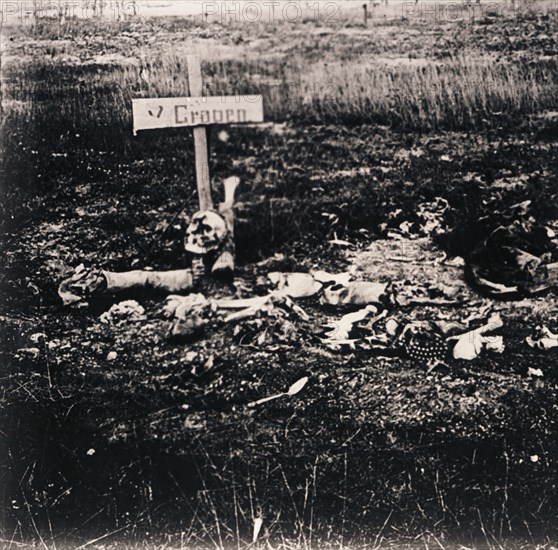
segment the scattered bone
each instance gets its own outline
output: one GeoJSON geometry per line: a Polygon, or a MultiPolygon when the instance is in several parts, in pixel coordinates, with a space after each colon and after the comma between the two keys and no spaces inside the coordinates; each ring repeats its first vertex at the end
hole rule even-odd
{"type": "Polygon", "coordinates": [[[35,347],[32,347],[28,348],[21,348],[17,350],[16,355],[17,356],[19,357],[24,356],[34,358],[38,358],[40,354],[40,349],[35,347]]]}
{"type": "Polygon", "coordinates": [[[236,313],[231,314],[225,317],[225,322],[233,322],[249,318],[254,316],[263,311],[271,305],[272,299],[272,295],[266,296],[254,299],[253,303],[249,306],[236,313]]]}
{"type": "Polygon", "coordinates": [[[391,318],[387,320],[385,325],[387,334],[392,337],[396,336],[399,327],[399,323],[393,318],[391,318]]]}
{"type": "Polygon", "coordinates": [[[460,256],[455,256],[452,258],[448,259],[447,254],[444,253],[444,258],[440,260],[442,264],[447,266],[454,267],[465,267],[466,263],[464,259],[460,256]]]}
{"type": "MultiPolygon", "coordinates": [[[[235,194],[237,188],[240,183],[240,179],[236,176],[233,176],[226,179],[223,184],[224,190],[224,201],[220,205],[220,212],[226,219],[228,215],[224,211],[232,209],[234,205],[235,194]]],[[[233,219],[226,220],[232,225],[233,219]]]]}
{"type": "Polygon", "coordinates": [[[454,359],[472,360],[479,356],[482,350],[485,349],[499,353],[503,352],[505,346],[501,336],[485,336],[486,333],[500,328],[504,325],[500,315],[496,313],[490,316],[487,324],[479,328],[459,336],[453,336],[448,338],[449,341],[453,340],[457,340],[453,352],[454,359]]]}
{"type": "Polygon", "coordinates": [[[217,300],[215,303],[218,308],[225,309],[239,309],[243,310],[235,314],[231,314],[225,318],[225,322],[230,322],[252,317],[262,311],[269,311],[276,305],[282,304],[286,306],[303,319],[308,320],[309,318],[302,308],[294,303],[290,298],[284,287],[282,290],[278,290],[267,295],[248,299],[225,300],[217,300]]]}
{"type": "Polygon", "coordinates": [[[539,378],[543,378],[544,376],[544,374],[542,370],[540,369],[535,369],[531,367],[529,367],[527,373],[528,376],[530,377],[539,378]]]}
{"type": "Polygon", "coordinates": [[[504,349],[503,337],[486,334],[502,327],[503,323],[499,314],[492,314],[484,326],[463,333],[467,326],[462,322],[430,321],[426,320],[406,322],[401,322],[392,317],[388,318],[386,310],[372,318],[369,323],[359,325],[359,330],[369,330],[372,335],[351,339],[354,321],[359,322],[366,310],[360,310],[326,326],[331,330],[326,334],[327,339],[323,341],[329,349],[338,350],[341,345],[347,345],[354,349],[358,347],[381,354],[386,351],[391,357],[394,352],[403,351],[406,356],[429,367],[429,372],[438,365],[446,365],[455,346],[454,358],[471,360],[478,356],[483,349],[501,354],[504,349]],[[386,319],[379,331],[375,326],[381,319],[386,319]]]}
{"type": "Polygon", "coordinates": [[[328,323],[325,327],[332,329],[324,335],[328,338],[323,342],[327,344],[337,345],[342,341],[349,340],[349,336],[353,328],[353,325],[366,319],[369,317],[378,313],[378,308],[373,305],[369,305],[358,311],[345,315],[341,319],[328,323]]]}
{"type": "Polygon", "coordinates": [[[235,252],[234,229],[234,205],[235,193],[240,181],[239,177],[234,176],[226,179],[223,184],[224,190],[224,200],[219,206],[219,212],[225,221],[227,229],[227,233],[222,247],[211,268],[212,272],[227,271],[233,273],[235,266],[235,252]]]}
{"type": "Polygon", "coordinates": [[[322,284],[316,281],[312,275],[304,273],[287,273],[273,272],[268,274],[268,278],[275,287],[277,293],[294,298],[305,298],[313,296],[319,292],[322,288],[322,284]]]}
{"type": "Polygon", "coordinates": [[[254,306],[263,305],[269,299],[270,295],[260,296],[251,298],[237,299],[221,299],[214,301],[218,308],[223,309],[246,309],[254,306]]]}
{"type": "Polygon", "coordinates": [[[382,283],[362,282],[352,282],[346,285],[337,285],[324,289],[322,303],[335,306],[340,305],[354,305],[356,306],[381,303],[382,299],[386,295],[387,284],[382,283]]]}
{"type": "Polygon", "coordinates": [[[307,321],[309,317],[303,309],[292,301],[287,295],[278,292],[272,293],[266,296],[247,300],[222,300],[216,302],[217,306],[226,309],[236,309],[240,307],[245,306],[241,311],[229,315],[225,318],[225,322],[233,322],[253,317],[262,312],[266,312],[270,313],[276,305],[281,305],[285,306],[296,314],[301,318],[307,321]]]}
{"type": "Polygon", "coordinates": [[[546,350],[552,349],[558,347],[558,334],[553,333],[545,326],[537,326],[537,334],[533,337],[527,337],[526,341],[529,346],[535,348],[546,350]]]}
{"type": "Polygon", "coordinates": [[[490,351],[497,353],[502,353],[505,349],[505,345],[502,336],[494,336],[488,337],[485,341],[485,350],[490,351]]]}
{"type": "Polygon", "coordinates": [[[250,318],[255,316],[262,312],[270,312],[277,306],[281,305],[292,311],[304,320],[308,321],[309,317],[303,309],[292,301],[288,295],[283,290],[271,293],[267,295],[244,299],[223,299],[209,300],[201,294],[197,294],[185,296],[172,295],[168,296],[162,312],[168,317],[175,317],[180,320],[185,320],[190,317],[192,313],[199,314],[204,307],[209,306],[214,310],[240,310],[225,316],[224,321],[228,323],[250,318]]]}
{"type": "Polygon", "coordinates": [[[320,270],[313,273],[313,276],[316,281],[323,284],[330,283],[337,285],[347,286],[352,279],[352,275],[348,272],[339,274],[332,274],[322,270],[320,270]]]}

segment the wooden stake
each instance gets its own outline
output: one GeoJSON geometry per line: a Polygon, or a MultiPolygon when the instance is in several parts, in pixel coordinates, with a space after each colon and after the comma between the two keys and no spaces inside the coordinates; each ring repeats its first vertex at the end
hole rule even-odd
{"type": "MultiPolygon", "coordinates": [[[[214,208],[211,193],[208,151],[207,128],[204,126],[194,127],[193,134],[194,134],[195,148],[196,176],[198,194],[200,209],[202,211],[214,208]]],[[[188,56],[188,71],[189,93],[191,97],[201,97],[203,92],[203,84],[202,80],[200,59],[196,56],[188,56]]]]}

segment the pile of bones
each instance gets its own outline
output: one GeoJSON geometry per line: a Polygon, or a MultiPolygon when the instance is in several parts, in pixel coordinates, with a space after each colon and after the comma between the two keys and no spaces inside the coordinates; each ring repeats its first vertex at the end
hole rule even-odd
{"type": "MultiPolygon", "coordinates": [[[[116,294],[123,291],[153,289],[168,294],[164,310],[165,314],[173,319],[170,325],[169,336],[198,334],[206,322],[200,312],[209,308],[222,314],[221,319],[227,324],[257,317],[261,313],[280,308],[307,322],[309,316],[295,300],[319,296],[322,304],[349,312],[324,327],[321,336],[321,343],[333,350],[359,345],[380,354],[393,355],[393,350],[430,369],[454,359],[473,360],[484,350],[499,353],[504,349],[503,338],[495,333],[503,326],[502,317],[488,308],[459,322],[435,321],[420,321],[402,322],[389,315],[390,289],[388,284],[364,281],[353,281],[350,274],[331,274],[321,270],[313,273],[268,273],[268,291],[265,295],[244,299],[210,299],[194,291],[200,279],[234,272],[234,195],[240,179],[232,177],[224,181],[224,200],[217,208],[198,212],[192,218],[186,232],[185,249],[192,257],[192,268],[170,271],[133,271],[118,273],[80,266],[59,286],[59,294],[64,304],[76,307],[86,306],[89,300],[100,294],[116,294]],[[352,338],[357,327],[359,334],[366,333],[366,337],[352,338]]],[[[546,349],[558,346],[558,337],[545,327],[538,327],[537,334],[527,340],[530,346],[546,349]]]]}

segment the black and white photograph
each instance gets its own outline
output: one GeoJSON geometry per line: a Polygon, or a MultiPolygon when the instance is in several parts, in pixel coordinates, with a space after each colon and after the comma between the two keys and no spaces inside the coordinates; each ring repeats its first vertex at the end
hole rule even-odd
{"type": "Polygon", "coordinates": [[[558,550],[558,2],[554,0],[0,0],[0,550],[558,550]]]}

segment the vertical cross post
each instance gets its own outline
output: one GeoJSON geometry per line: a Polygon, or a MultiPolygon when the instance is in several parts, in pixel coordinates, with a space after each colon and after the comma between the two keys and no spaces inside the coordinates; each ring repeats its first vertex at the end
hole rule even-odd
{"type": "Polygon", "coordinates": [[[363,5],[364,17],[364,26],[367,27],[368,27],[368,8],[366,4],[363,5]]]}
{"type": "MultiPolygon", "coordinates": [[[[209,167],[208,148],[207,130],[206,126],[198,126],[193,129],[195,152],[196,179],[200,209],[202,211],[214,208],[211,196],[211,191],[209,167]]],[[[191,97],[201,97],[203,92],[203,84],[202,80],[200,59],[196,56],[188,56],[187,62],[188,66],[188,73],[189,93],[191,97]]]]}

